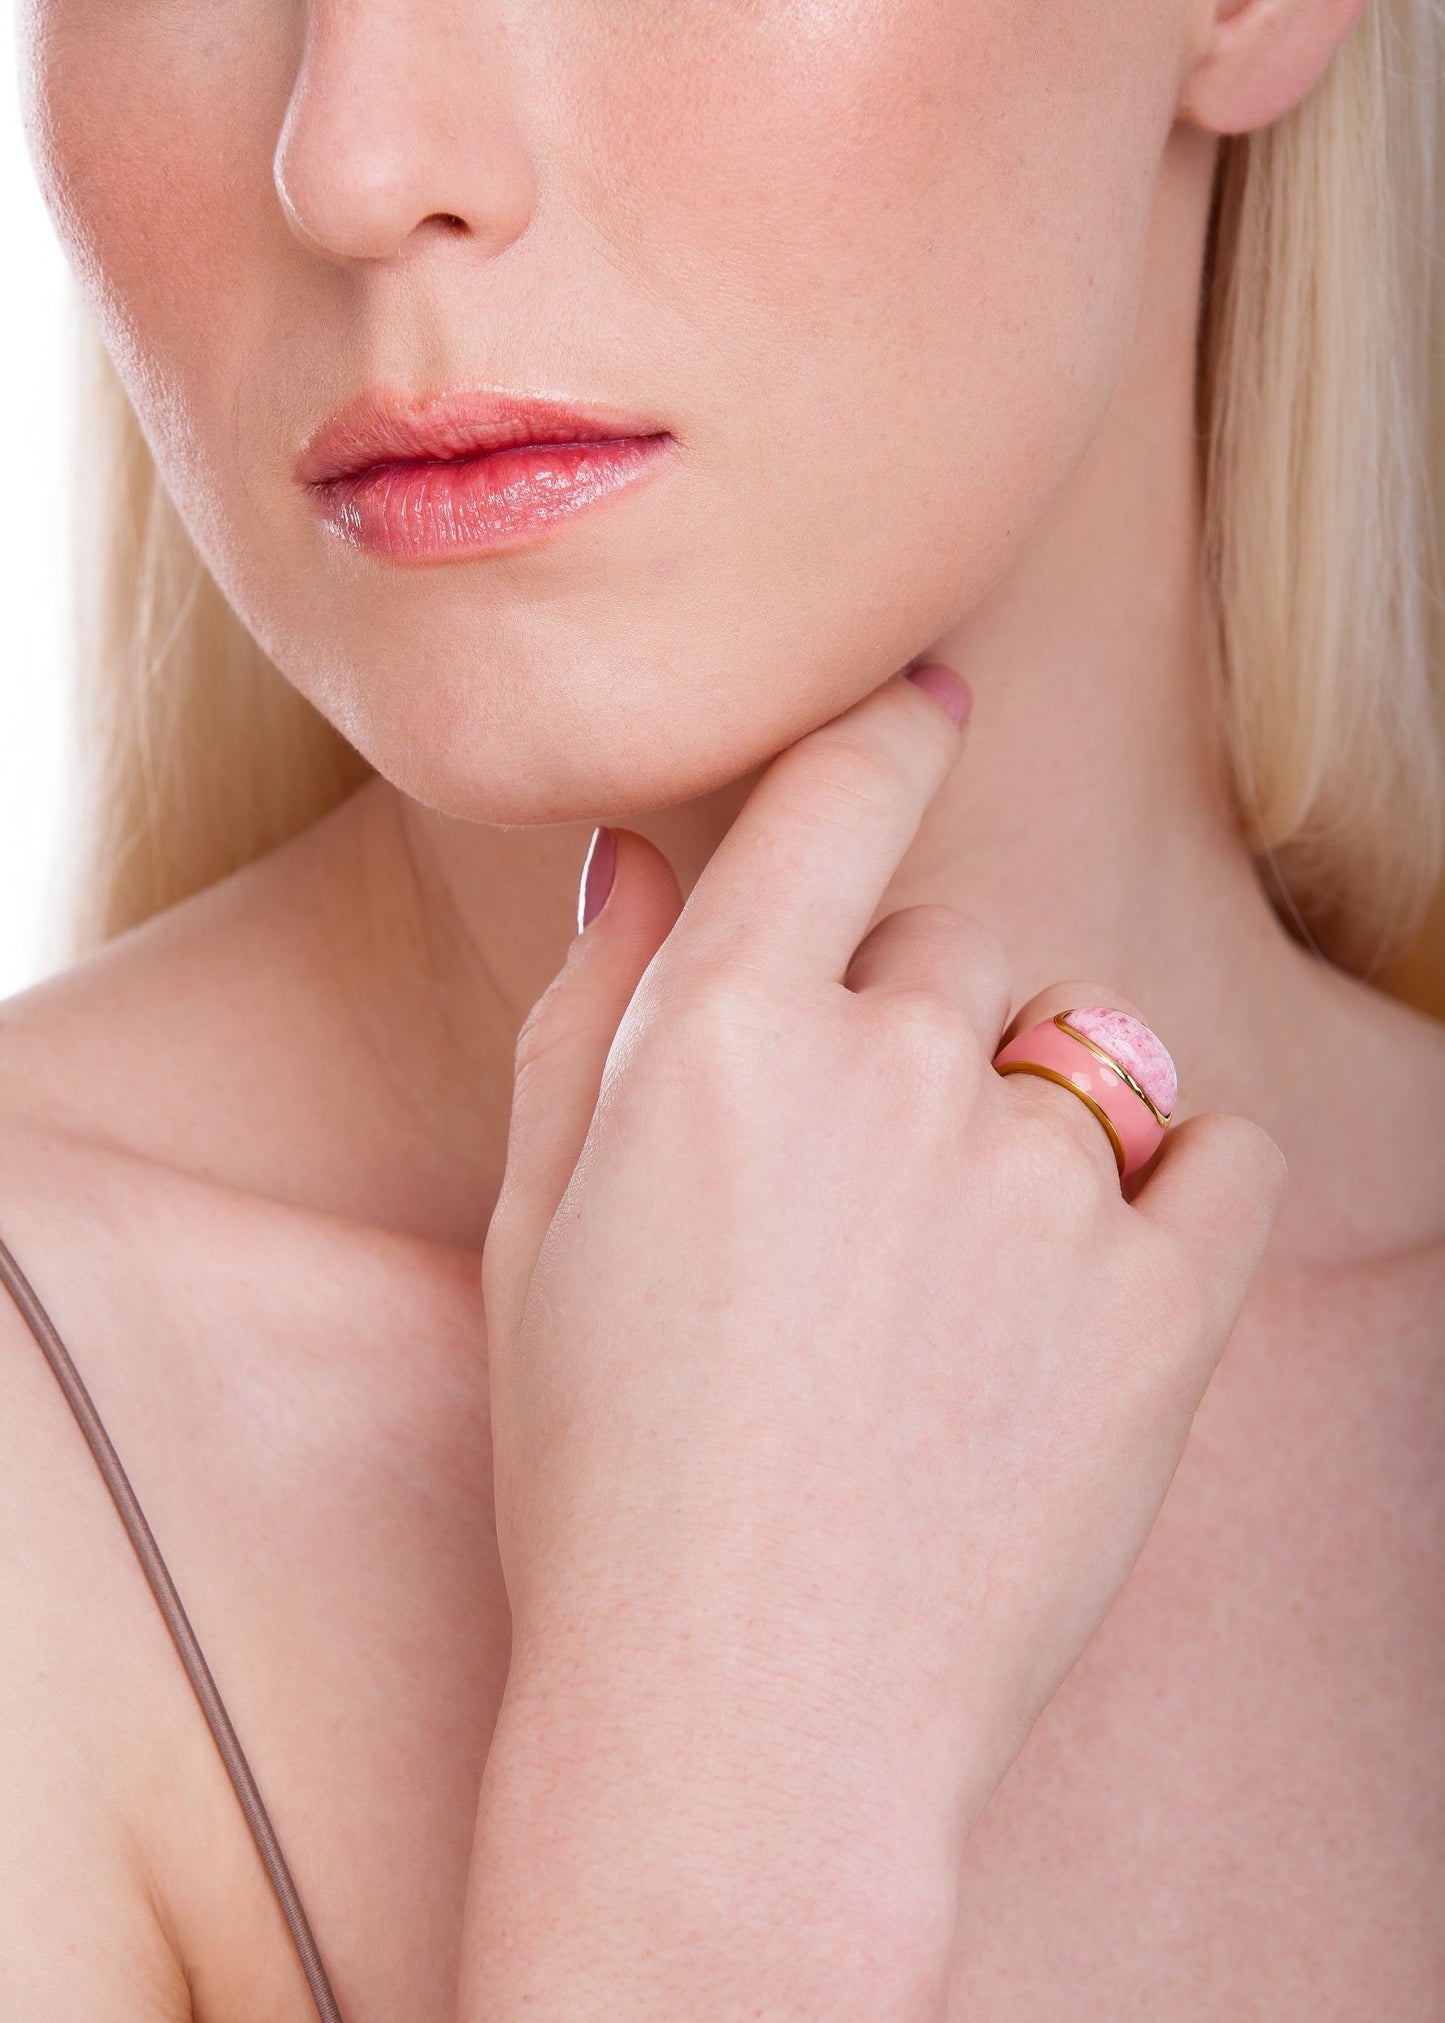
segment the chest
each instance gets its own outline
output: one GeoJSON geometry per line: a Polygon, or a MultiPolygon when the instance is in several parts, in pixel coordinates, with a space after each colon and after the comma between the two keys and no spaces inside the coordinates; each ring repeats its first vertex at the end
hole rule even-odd
{"type": "MultiPolygon", "coordinates": [[[[971,1840],[964,1860],[953,2016],[1021,2023],[1044,2019],[1319,2017],[1327,1993],[1342,2015],[1437,2016],[1445,1984],[1445,1786],[1436,1739],[1445,1731],[1445,1434],[1434,1358],[1409,1306],[1337,1290],[1335,1300],[1279,1295],[1250,1309],[1211,1391],[1151,1542],[1105,1626],[1036,1728],[971,1840]]],[[[505,1678],[509,1626],[491,1524],[484,1386],[479,1370],[441,1399],[422,1353],[412,1388],[362,1404],[315,1393],[317,1450],[308,1463],[272,1441],[261,1514],[242,1551],[227,1523],[189,1533],[199,1630],[218,1667],[337,1984],[347,2023],[380,2023],[399,2013],[449,2023],[477,1791],[505,1678]]],[[[208,1737],[178,1708],[181,1799],[170,1820],[182,1918],[209,1963],[203,2023],[312,2013],[208,1737]],[[200,1841],[217,1852],[203,1883],[184,1851],[200,1841]]]]}
{"type": "Polygon", "coordinates": [[[1032,2019],[1311,2017],[1438,2018],[1445,2006],[1445,1430],[1439,1349],[1445,1334],[1438,1302],[1342,1282],[1325,1297],[1280,1291],[1249,1310],[1207,1399],[1153,1537],[1102,1630],[1041,1719],[970,1841],[963,1867],[959,1950],[951,2016],[1032,2023],[1032,2019]]]}

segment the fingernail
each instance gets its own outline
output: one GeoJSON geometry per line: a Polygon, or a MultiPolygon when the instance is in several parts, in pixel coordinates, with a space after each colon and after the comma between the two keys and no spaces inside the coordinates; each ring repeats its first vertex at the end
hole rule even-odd
{"type": "Polygon", "coordinates": [[[906,670],[907,678],[925,691],[940,705],[956,726],[962,727],[971,712],[973,697],[970,685],[960,673],[945,664],[931,661],[906,670]]]}
{"type": "Polygon", "coordinates": [[[616,846],[612,831],[604,826],[597,826],[593,831],[582,871],[578,905],[578,932],[582,931],[600,912],[613,886],[616,868],[616,846]]]}

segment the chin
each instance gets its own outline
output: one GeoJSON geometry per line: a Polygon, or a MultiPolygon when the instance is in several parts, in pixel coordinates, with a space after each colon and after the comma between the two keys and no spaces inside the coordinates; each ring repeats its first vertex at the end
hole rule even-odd
{"type": "Polygon", "coordinates": [[[813,638],[805,655],[795,627],[781,645],[776,635],[705,638],[697,625],[667,626],[668,640],[649,639],[646,622],[638,620],[631,638],[614,611],[615,646],[573,636],[530,641],[505,626],[506,638],[480,636],[473,626],[459,643],[448,628],[428,642],[412,632],[393,652],[378,653],[376,640],[335,645],[324,669],[309,661],[305,642],[292,639],[280,665],[386,781],[417,802],[449,817],[493,824],[540,824],[619,819],[700,798],[742,778],[886,679],[926,640],[813,638]]]}
{"type": "Polygon", "coordinates": [[[454,819],[494,825],[531,825],[618,821],[695,800],[739,779],[772,756],[771,750],[734,754],[713,748],[702,752],[620,750],[611,745],[561,751],[542,737],[500,752],[492,745],[471,759],[454,747],[443,752],[420,738],[367,758],[392,785],[419,803],[454,819]]]}
{"type": "Polygon", "coordinates": [[[446,816],[482,823],[527,825],[622,819],[700,798],[755,770],[817,722],[825,721],[852,698],[824,696],[811,710],[798,692],[774,692],[772,708],[751,680],[726,691],[713,681],[690,678],[688,669],[636,667],[620,694],[613,668],[592,677],[586,662],[574,659],[564,679],[552,667],[512,669],[506,682],[479,677],[468,694],[429,692],[414,679],[382,703],[374,692],[340,712],[327,712],[377,771],[408,797],[446,816]]]}

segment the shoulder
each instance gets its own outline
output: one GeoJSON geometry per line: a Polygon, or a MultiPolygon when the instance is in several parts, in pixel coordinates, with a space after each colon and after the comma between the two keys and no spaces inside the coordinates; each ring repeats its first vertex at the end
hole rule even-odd
{"type": "MultiPolygon", "coordinates": [[[[185,1979],[149,1881],[137,1829],[147,1762],[156,1760],[143,1710],[153,1681],[154,1640],[129,1628],[154,1607],[97,1469],[54,1374],[10,1290],[0,1285],[0,1787],[0,2015],[66,2018],[91,2015],[172,2023],[192,2014],[185,1979]]],[[[74,983],[66,978],[0,1003],[0,1236],[63,1339],[87,1301],[81,1281],[96,1267],[114,1220],[92,1168],[106,1131],[85,1126],[89,1090],[106,1079],[105,1051],[79,1040],[74,983]]]]}
{"type": "MultiPolygon", "coordinates": [[[[346,1580],[358,1452],[368,1461],[408,1428],[395,1374],[403,1354],[425,1370],[428,1339],[460,1331],[464,1279],[381,1233],[303,1210],[204,1171],[212,1132],[223,1159],[226,1127],[203,1113],[178,1165],[153,1135],[123,1086],[106,1107],[105,1019],[90,1005],[72,1018],[74,979],[26,1007],[23,1032],[0,1005],[0,1234],[45,1309],[102,1418],[230,1704],[265,1690],[274,1625],[319,1617],[317,1586],[346,1580]],[[311,1578],[293,1565],[296,1535],[335,1543],[311,1578]]],[[[0,1936],[0,2016],[178,2023],[191,2016],[188,1976],[200,1961],[229,2014],[280,2014],[272,1985],[290,1965],[224,1770],[116,1507],[46,1355],[4,1285],[0,1285],[0,1936]]]]}
{"type": "Polygon", "coordinates": [[[144,1779],[160,1766],[145,1710],[151,1678],[145,1638],[117,1634],[122,1613],[146,1602],[142,1581],[97,1472],[39,1347],[6,1290],[0,1292],[0,1707],[0,2015],[38,2017],[112,2016],[119,2023],[179,2023],[192,2014],[185,1978],[150,1884],[134,1830],[144,1779]]]}
{"type": "MultiPolygon", "coordinates": [[[[400,1417],[383,1379],[433,1283],[439,1327],[461,1303],[462,1274],[424,1273],[403,1244],[339,1217],[309,1212],[269,1190],[266,1160],[293,1161],[298,1102],[247,1027],[265,991],[286,988],[287,956],[272,937],[247,946],[248,925],[199,906],[168,918],[0,1005],[0,1234],[68,1349],[122,1460],[212,1661],[266,1626],[242,1614],[276,1510],[307,1515],[303,1497],[339,1496],[350,1439],[400,1417]]],[[[259,1884],[229,1785],[137,1558],[61,1386],[11,1294],[0,1284],[0,2005],[0,2016],[177,2023],[191,2016],[186,1963],[255,1950],[267,1962],[274,1906],[259,1884]]],[[[277,2013],[263,1995],[252,2013],[277,2013]]],[[[250,1985],[238,1958],[233,1983],[250,1985]]]]}
{"type": "Polygon", "coordinates": [[[263,860],[110,941],[0,1004],[0,1131],[36,1128],[77,1143],[112,1144],[172,1166],[211,1170],[217,1147],[248,1115],[264,1119],[272,1102],[279,1122],[296,1091],[284,1088],[289,1054],[266,1037],[302,1027],[311,937],[284,909],[276,867],[263,860]]]}

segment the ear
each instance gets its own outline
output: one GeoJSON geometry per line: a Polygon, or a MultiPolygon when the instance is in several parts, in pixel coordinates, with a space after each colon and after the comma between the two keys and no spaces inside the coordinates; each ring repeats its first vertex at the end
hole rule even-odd
{"type": "Polygon", "coordinates": [[[1178,117],[1219,135],[1249,132],[1280,118],[1306,97],[1362,14],[1368,0],[1211,0],[1204,1],[1212,22],[1207,25],[1203,49],[1185,79],[1178,117]]]}

